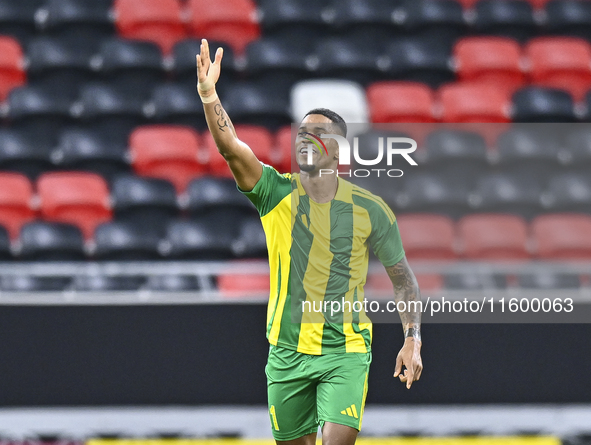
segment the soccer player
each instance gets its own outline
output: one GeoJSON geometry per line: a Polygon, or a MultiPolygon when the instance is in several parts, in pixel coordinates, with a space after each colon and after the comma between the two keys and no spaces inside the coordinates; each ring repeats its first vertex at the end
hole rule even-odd
{"type": "MultiPolygon", "coordinates": [[[[216,93],[215,84],[219,78],[223,51],[219,47],[212,63],[207,42],[204,38],[197,58],[198,92],[203,102],[207,123],[219,151],[229,165],[238,187],[254,204],[259,212],[266,235],[271,273],[271,291],[267,314],[267,336],[271,346],[266,368],[270,420],[276,443],[288,445],[315,445],[318,426],[322,427],[322,445],[353,445],[361,427],[371,355],[371,322],[362,314],[344,311],[335,317],[303,311],[306,302],[361,301],[368,268],[369,246],[384,265],[393,283],[395,300],[407,303],[420,300],[418,285],[405,257],[394,215],[381,198],[332,174],[320,174],[331,170],[337,172],[339,146],[334,139],[327,140],[325,152],[314,143],[320,135],[329,133],[346,136],[347,125],[339,115],[327,109],[316,109],[309,112],[301,123],[295,143],[299,174],[280,174],[272,167],[261,163],[250,148],[237,137],[235,130],[216,93]]],[[[408,304],[408,310],[400,313],[405,339],[397,358],[394,375],[410,388],[422,373],[420,322],[420,311],[408,304]]]]}

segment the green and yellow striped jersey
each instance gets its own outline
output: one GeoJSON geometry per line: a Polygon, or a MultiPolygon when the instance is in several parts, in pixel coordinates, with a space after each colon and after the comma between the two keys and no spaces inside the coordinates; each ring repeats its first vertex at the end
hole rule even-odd
{"type": "Polygon", "coordinates": [[[266,236],[271,274],[271,289],[267,315],[267,338],[271,344],[313,355],[349,352],[368,352],[371,346],[372,326],[365,313],[342,312],[334,317],[302,310],[306,301],[317,304],[327,301],[363,301],[368,268],[370,245],[378,258],[386,267],[394,265],[405,257],[395,217],[383,200],[368,191],[340,178],[335,198],[327,203],[319,204],[310,199],[303,188],[298,174],[281,174],[268,165],[263,165],[262,176],[251,192],[243,192],[253,203],[259,212],[266,236]]]}

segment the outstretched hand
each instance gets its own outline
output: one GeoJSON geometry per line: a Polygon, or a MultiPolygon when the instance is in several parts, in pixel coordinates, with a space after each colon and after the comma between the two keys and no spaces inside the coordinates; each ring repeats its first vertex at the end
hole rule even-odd
{"type": "Polygon", "coordinates": [[[221,67],[221,62],[223,55],[223,48],[218,48],[215,54],[215,58],[212,64],[210,59],[209,46],[206,39],[202,39],[201,43],[200,52],[196,57],[197,74],[198,82],[197,88],[200,95],[207,97],[215,92],[215,85],[219,79],[221,67]]]}
{"type": "Polygon", "coordinates": [[[411,337],[407,337],[403,346],[397,356],[394,377],[399,377],[401,382],[406,383],[406,386],[409,390],[414,380],[419,380],[423,368],[420,353],[421,345],[420,341],[411,337]],[[402,373],[402,367],[405,366],[406,368],[402,373]]]}

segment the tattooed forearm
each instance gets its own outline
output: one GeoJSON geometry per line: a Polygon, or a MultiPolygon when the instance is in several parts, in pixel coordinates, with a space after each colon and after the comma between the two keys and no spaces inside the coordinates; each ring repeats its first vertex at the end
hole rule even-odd
{"type": "Polygon", "coordinates": [[[214,108],[214,112],[218,117],[216,122],[220,131],[224,132],[224,128],[228,128],[232,132],[234,136],[237,136],[232,123],[229,118],[227,114],[220,103],[217,103],[214,108]]]}
{"type": "Polygon", "coordinates": [[[420,339],[421,307],[421,300],[419,288],[415,277],[405,257],[400,262],[393,266],[385,268],[394,286],[394,295],[397,305],[402,323],[405,336],[420,339]],[[397,304],[402,301],[406,304],[397,304]]]}

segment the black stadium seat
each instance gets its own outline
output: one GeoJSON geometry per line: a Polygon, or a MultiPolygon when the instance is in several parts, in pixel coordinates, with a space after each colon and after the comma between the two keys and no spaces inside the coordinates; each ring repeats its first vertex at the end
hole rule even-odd
{"type": "Polygon", "coordinates": [[[19,172],[24,174],[31,179],[35,179],[40,174],[52,168],[51,157],[51,145],[46,141],[33,139],[24,131],[20,131],[12,129],[0,129],[0,169],[19,172]]]}
{"type": "Polygon", "coordinates": [[[543,196],[543,204],[553,212],[586,212],[591,213],[591,180],[588,174],[583,172],[577,173],[570,173],[562,173],[555,176],[550,180],[547,190],[543,196]]]}
{"type": "Polygon", "coordinates": [[[531,87],[527,87],[517,91],[512,97],[514,111],[513,112],[513,120],[516,122],[575,122],[574,105],[573,100],[569,93],[565,91],[551,88],[531,87]]]}
{"type": "Polygon", "coordinates": [[[591,166],[591,125],[586,124],[584,125],[577,125],[577,128],[573,129],[567,133],[564,148],[564,156],[569,164],[569,168],[575,170],[580,170],[586,173],[591,166]]]}
{"type": "Polygon", "coordinates": [[[552,270],[548,270],[535,273],[521,274],[517,276],[517,283],[520,288],[527,289],[545,290],[568,289],[578,289],[581,285],[580,275],[568,273],[558,273],[552,270]]]}
{"type": "Polygon", "coordinates": [[[192,180],[187,189],[187,209],[190,215],[194,217],[200,217],[212,210],[233,208],[250,213],[255,213],[254,207],[248,199],[243,194],[239,192],[233,179],[208,177],[204,177],[192,180]]]}
{"type": "Polygon", "coordinates": [[[267,258],[267,247],[265,234],[260,220],[257,216],[253,216],[244,219],[240,225],[240,232],[235,244],[235,252],[239,257],[252,258],[267,258]]]}
{"type": "Polygon", "coordinates": [[[583,0],[551,0],[546,5],[545,11],[547,17],[544,31],[554,34],[561,35],[569,35],[586,39],[591,41],[591,2],[583,0]]]}
{"type": "Polygon", "coordinates": [[[454,0],[406,0],[404,7],[399,14],[395,13],[394,17],[395,21],[400,13],[400,18],[397,23],[402,25],[407,36],[409,32],[416,37],[423,38],[433,41],[439,41],[451,46],[455,40],[466,32],[466,24],[464,20],[462,7],[460,3],[454,0]]]}
{"type": "MultiPolygon", "coordinates": [[[[175,80],[188,86],[194,88],[196,80],[195,63],[195,55],[200,53],[201,39],[184,39],[175,44],[172,54],[172,73],[175,80]]],[[[222,72],[225,74],[220,77],[216,86],[218,93],[223,94],[227,85],[233,82],[236,72],[236,67],[233,49],[227,43],[211,40],[209,42],[210,52],[214,54],[218,47],[222,47],[224,51],[222,62],[222,72]]]]}
{"type": "Polygon", "coordinates": [[[113,38],[102,41],[99,52],[92,60],[93,69],[97,70],[106,81],[116,81],[119,86],[135,94],[143,96],[156,85],[165,79],[165,74],[161,51],[158,45],[152,42],[113,38]]]}
{"type": "Polygon", "coordinates": [[[9,238],[8,232],[5,227],[0,225],[0,260],[7,260],[11,259],[10,239],[9,238]]]}
{"type": "Polygon", "coordinates": [[[166,180],[127,175],[118,177],[113,181],[111,191],[114,203],[115,215],[118,221],[128,221],[163,232],[168,221],[178,213],[176,194],[173,184],[166,180]]]}
{"type": "Polygon", "coordinates": [[[72,283],[72,288],[77,291],[84,292],[100,292],[123,291],[136,291],[142,287],[147,279],[143,276],[131,275],[106,275],[98,274],[96,275],[85,275],[75,276],[72,283]]]}
{"type": "Polygon", "coordinates": [[[203,105],[195,89],[194,80],[192,85],[188,85],[184,83],[172,83],[168,82],[157,86],[153,90],[151,99],[145,108],[146,114],[158,123],[175,124],[180,125],[191,126],[199,130],[207,130],[207,125],[204,115],[203,105]]]}
{"type": "Polygon", "coordinates": [[[533,9],[531,4],[524,0],[481,0],[476,3],[475,9],[476,13],[476,17],[473,25],[475,30],[480,34],[504,36],[524,42],[535,35],[537,31],[536,24],[534,20],[533,9]]]}
{"type": "Polygon", "coordinates": [[[388,73],[396,79],[425,83],[433,87],[437,87],[443,83],[454,80],[454,75],[450,67],[451,49],[447,43],[428,39],[408,38],[402,38],[393,41],[389,44],[386,53],[389,58],[389,64],[388,73]]]}
{"type": "Polygon", "coordinates": [[[139,260],[155,260],[160,258],[159,250],[160,237],[157,231],[149,229],[142,224],[134,224],[127,222],[115,221],[113,222],[103,223],[96,228],[95,233],[94,240],[96,244],[93,254],[94,258],[98,260],[116,260],[120,261],[139,260]]]}
{"type": "Polygon", "coordinates": [[[469,290],[471,291],[487,289],[504,289],[507,287],[506,276],[499,274],[485,274],[463,273],[454,273],[444,275],[444,287],[449,290],[469,290]]]}
{"type": "Polygon", "coordinates": [[[59,137],[57,146],[52,153],[52,161],[62,170],[79,170],[95,172],[110,180],[115,176],[128,172],[130,168],[126,157],[127,147],[127,141],[108,134],[89,129],[71,127],[64,129],[59,137]]]}
{"type": "Polygon", "coordinates": [[[470,198],[470,204],[480,212],[498,212],[515,214],[527,218],[531,218],[541,212],[541,207],[540,198],[543,190],[543,186],[539,179],[534,177],[525,177],[519,174],[511,175],[504,173],[491,173],[481,178],[478,182],[475,192],[470,198]]]}
{"type": "Polygon", "coordinates": [[[70,285],[72,280],[71,277],[65,276],[46,276],[24,275],[5,275],[0,278],[0,289],[5,292],[60,292],[66,290],[70,285]]]}
{"type": "Polygon", "coordinates": [[[60,261],[83,260],[85,257],[83,236],[79,228],[71,224],[40,221],[34,221],[24,225],[21,230],[19,240],[18,259],[28,261],[60,261]]]}
{"type": "Polygon", "coordinates": [[[384,41],[396,34],[397,31],[394,25],[392,16],[396,8],[404,4],[403,0],[333,0],[330,5],[331,21],[331,25],[338,34],[350,36],[361,42],[370,43],[377,49],[382,49],[384,41]]]}
{"type": "Polygon", "coordinates": [[[198,277],[194,275],[168,274],[166,275],[150,275],[147,280],[146,288],[153,291],[174,292],[193,291],[198,290],[201,288],[198,277]]]}
{"type": "Polygon", "coordinates": [[[5,35],[10,35],[15,37],[22,42],[26,42],[29,37],[35,32],[35,14],[42,5],[44,0],[15,1],[13,0],[0,0],[0,34],[5,35]]]}
{"type": "Polygon", "coordinates": [[[350,80],[365,85],[375,81],[381,80],[383,73],[378,66],[378,61],[381,55],[378,49],[375,45],[367,46],[354,39],[333,37],[321,40],[317,44],[315,53],[318,62],[317,69],[317,75],[321,77],[335,77],[350,80]]]}

